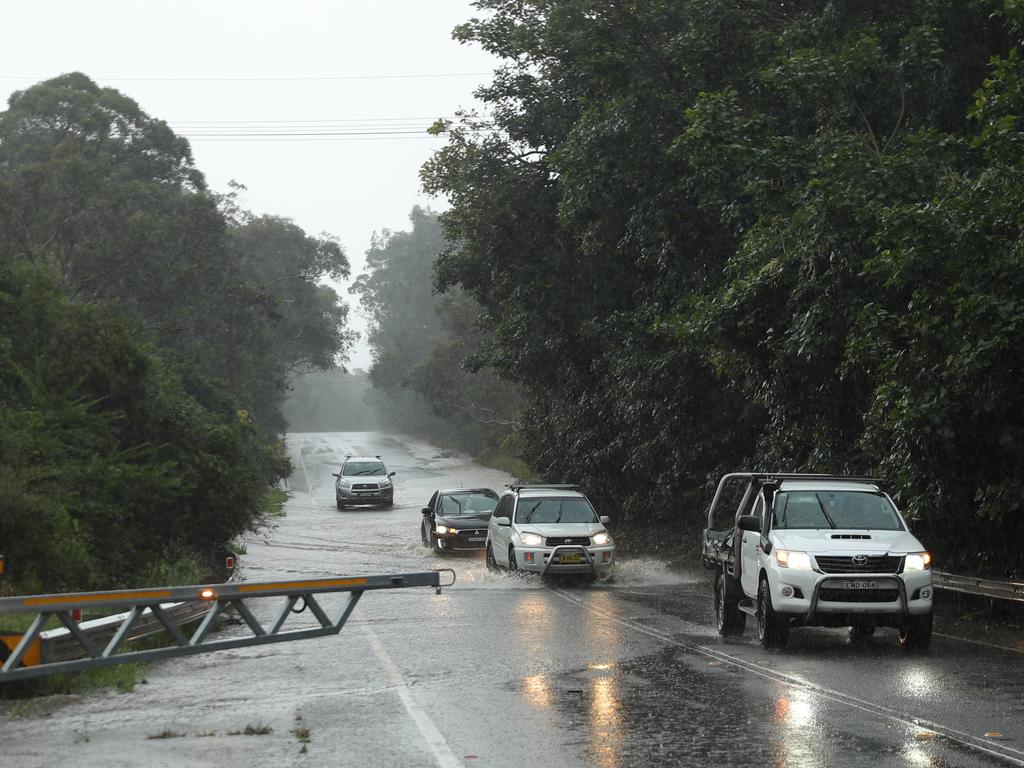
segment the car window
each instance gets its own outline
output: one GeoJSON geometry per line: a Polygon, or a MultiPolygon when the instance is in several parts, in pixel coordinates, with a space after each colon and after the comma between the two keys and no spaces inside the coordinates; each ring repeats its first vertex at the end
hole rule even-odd
{"type": "Polygon", "coordinates": [[[478,492],[447,494],[442,496],[440,515],[448,517],[489,515],[494,510],[497,500],[495,496],[478,492]]]}
{"type": "Polygon", "coordinates": [[[570,498],[538,498],[520,499],[516,512],[515,522],[523,524],[528,523],[540,524],[563,523],[598,523],[598,516],[586,498],[572,497],[570,498]]]}
{"type": "Polygon", "coordinates": [[[376,476],[385,475],[386,471],[382,462],[378,461],[366,461],[360,462],[354,461],[345,463],[342,472],[343,476],[376,476]]]}
{"type": "Polygon", "coordinates": [[[777,494],[773,510],[773,528],[784,529],[828,529],[832,528],[851,529],[903,530],[897,511],[887,497],[880,493],[852,491],[803,492],[783,492],[777,494]]]}

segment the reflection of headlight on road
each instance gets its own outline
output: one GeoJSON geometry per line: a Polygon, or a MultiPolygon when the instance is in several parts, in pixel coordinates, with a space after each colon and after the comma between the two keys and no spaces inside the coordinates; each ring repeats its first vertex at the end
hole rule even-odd
{"type": "Polygon", "coordinates": [[[537,534],[531,533],[521,533],[521,539],[524,545],[529,546],[540,546],[543,542],[543,538],[537,534]]]}

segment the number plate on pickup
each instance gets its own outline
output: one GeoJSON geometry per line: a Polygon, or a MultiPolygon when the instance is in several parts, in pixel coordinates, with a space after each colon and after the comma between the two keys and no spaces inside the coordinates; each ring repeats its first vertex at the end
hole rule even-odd
{"type": "Polygon", "coordinates": [[[468,541],[473,542],[484,542],[486,537],[468,537],[468,541]]]}
{"type": "Polygon", "coordinates": [[[877,580],[846,580],[832,585],[844,589],[858,590],[871,589],[878,589],[879,585],[877,580]]]}
{"type": "Polygon", "coordinates": [[[583,563],[583,556],[579,553],[564,553],[559,555],[559,561],[561,565],[578,564],[583,563]]]}

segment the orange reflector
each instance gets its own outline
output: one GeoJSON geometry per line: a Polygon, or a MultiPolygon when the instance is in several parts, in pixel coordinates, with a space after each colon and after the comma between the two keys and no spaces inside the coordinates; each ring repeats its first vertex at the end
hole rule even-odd
{"type": "MultiPolygon", "coordinates": [[[[33,666],[38,666],[41,662],[41,640],[37,637],[31,643],[22,659],[22,665],[26,667],[33,666]]],[[[0,634],[0,645],[5,646],[5,650],[9,653],[13,652],[22,640],[22,634],[0,634]]],[[[4,654],[1,658],[6,659],[8,655],[4,654]]]]}
{"type": "Polygon", "coordinates": [[[199,593],[200,598],[207,600],[211,600],[216,598],[216,593],[213,589],[207,588],[203,588],[199,593]]]}
{"type": "Polygon", "coordinates": [[[270,583],[242,584],[238,586],[239,591],[245,592],[284,589],[309,589],[365,585],[369,582],[366,578],[358,577],[357,578],[327,579],[304,581],[291,581],[270,583]]]}
{"type": "Polygon", "coordinates": [[[33,598],[23,600],[23,605],[27,607],[42,605],[57,605],[70,603],[93,602],[98,602],[110,600],[127,600],[147,598],[168,598],[172,595],[170,591],[162,590],[157,591],[111,592],[103,592],[90,594],[33,598]]]}

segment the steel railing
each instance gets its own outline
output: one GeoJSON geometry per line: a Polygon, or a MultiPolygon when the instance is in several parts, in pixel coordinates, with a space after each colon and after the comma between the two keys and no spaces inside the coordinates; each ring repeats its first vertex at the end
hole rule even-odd
{"type": "Polygon", "coordinates": [[[1006,581],[1006,582],[933,570],[933,586],[939,589],[966,594],[1020,602],[1024,602],[1024,582],[1006,581]]]}
{"type": "Polygon", "coordinates": [[[0,682],[144,660],[153,660],[249,646],[338,635],[365,591],[423,586],[441,590],[440,574],[452,570],[427,572],[258,583],[232,583],[102,592],[41,595],[0,598],[0,614],[34,614],[34,618],[11,652],[1,646],[7,657],[0,668],[0,682]],[[124,646],[148,620],[171,637],[172,646],[128,651],[124,646]],[[208,637],[220,616],[233,609],[252,634],[215,640],[208,637]],[[265,627],[254,615],[247,601],[270,597],[285,597],[271,624],[265,627]],[[330,618],[315,596],[346,591],[349,595],[337,618],[330,618]],[[123,608],[127,611],[104,620],[82,621],[76,617],[76,609],[123,608]],[[284,630],[289,617],[308,609],[319,626],[284,630]],[[60,636],[67,647],[62,653],[45,655],[40,651],[45,636],[60,636]],[[181,630],[182,618],[198,622],[198,626],[187,635],[181,630]],[[175,605],[199,605],[199,610],[174,615],[175,605]],[[60,621],[65,630],[43,631],[54,620],[60,621]]]}

